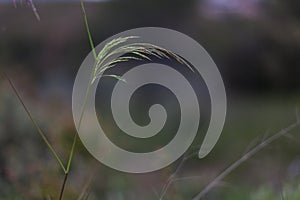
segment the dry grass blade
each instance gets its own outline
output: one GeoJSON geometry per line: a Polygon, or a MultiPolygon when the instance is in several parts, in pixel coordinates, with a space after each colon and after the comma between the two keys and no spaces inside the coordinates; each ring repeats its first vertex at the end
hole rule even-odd
{"type": "MultiPolygon", "coordinates": [[[[40,16],[38,12],[34,3],[33,4],[33,0],[25,0],[26,4],[30,7],[31,7],[32,10],[34,14],[38,21],[40,21],[40,16]]],[[[13,2],[16,8],[16,5],[17,7],[16,1],[17,0],[13,0],[13,2]]],[[[19,1],[22,3],[22,0],[19,1]]]]}
{"type": "Polygon", "coordinates": [[[90,176],[89,177],[86,182],[82,188],[82,190],[78,198],[77,199],[77,200],[81,200],[88,199],[89,195],[91,191],[91,185],[93,181],[96,176],[98,169],[97,165],[95,164],[91,170],[90,176]]]}
{"type": "Polygon", "coordinates": [[[250,150],[246,153],[239,159],[232,164],[221,173],[214,179],[199,193],[192,199],[195,200],[199,200],[203,199],[205,195],[221,181],[228,175],[238,167],[246,161],[250,159],[252,157],[271,143],[283,136],[287,134],[294,129],[300,125],[300,122],[297,118],[295,122],[289,126],[287,128],[283,129],[272,136],[268,138],[250,150]]]}

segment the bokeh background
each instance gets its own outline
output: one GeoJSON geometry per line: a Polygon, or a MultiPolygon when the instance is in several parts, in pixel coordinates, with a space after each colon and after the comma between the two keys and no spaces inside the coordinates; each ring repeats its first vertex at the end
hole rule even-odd
{"type": "MultiPolygon", "coordinates": [[[[176,181],[172,182],[163,199],[181,200],[191,199],[208,183],[242,155],[253,141],[260,141],[294,122],[296,117],[295,112],[300,103],[300,2],[292,0],[132,0],[111,0],[103,1],[85,2],[92,35],[96,44],[115,34],[128,29],[147,26],[152,26],[169,28],[185,33],[203,45],[216,63],[223,77],[228,97],[228,115],[222,136],[213,151],[205,158],[200,160],[195,156],[187,160],[179,172],[176,181]]],[[[0,2],[0,69],[5,71],[11,77],[22,97],[60,156],[66,162],[75,131],[71,107],[73,82],[80,65],[90,50],[79,1],[33,1],[41,18],[37,20],[30,6],[17,0],[15,7],[12,0],[1,1],[0,2]]],[[[24,110],[5,78],[1,76],[0,83],[0,199],[57,199],[63,178],[63,173],[36,132],[24,110]]],[[[300,199],[300,129],[296,128],[286,137],[282,137],[236,169],[212,190],[208,194],[204,199],[251,199],[255,200],[276,199],[300,199]]],[[[89,199],[121,200],[126,199],[159,199],[162,188],[168,178],[177,167],[180,161],[171,166],[156,172],[141,175],[121,173],[104,166],[93,158],[79,142],[66,189],[64,199],[77,199],[82,191],[88,191],[89,199]]],[[[196,141],[190,153],[198,150],[196,141]]]]}

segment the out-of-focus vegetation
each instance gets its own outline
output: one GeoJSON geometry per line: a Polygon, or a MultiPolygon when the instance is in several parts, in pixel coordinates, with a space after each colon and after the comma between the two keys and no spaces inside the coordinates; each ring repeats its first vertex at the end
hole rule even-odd
{"type": "MultiPolygon", "coordinates": [[[[292,0],[249,0],[245,1],[165,0],[127,0],[125,1],[110,1],[99,3],[87,3],[87,11],[95,44],[114,34],[127,29],[144,26],[157,26],[175,29],[192,37],[205,47],[218,66],[224,79],[228,95],[228,116],[222,136],[215,148],[207,158],[199,160],[195,157],[188,160],[178,175],[189,178],[175,181],[168,189],[165,199],[191,199],[214,177],[240,156],[255,138],[263,139],[266,132],[270,135],[287,126],[295,120],[295,110],[300,103],[300,59],[300,3],[292,0]]],[[[90,50],[79,3],[74,2],[48,3],[34,2],[42,20],[37,20],[29,7],[19,5],[16,9],[11,3],[0,3],[0,69],[6,71],[14,81],[24,100],[62,158],[66,161],[75,131],[71,111],[71,95],[74,78],[81,63],[90,50]]],[[[63,176],[59,167],[38,136],[19,102],[5,79],[0,78],[0,199],[38,199],[51,197],[57,199],[63,176]]],[[[251,200],[284,199],[299,199],[300,167],[299,128],[293,131],[288,137],[278,140],[238,168],[208,194],[207,199],[247,199],[251,200]]],[[[65,199],[75,199],[89,181],[90,199],[156,199],[163,185],[178,163],[159,171],[148,174],[138,175],[120,173],[106,167],[94,160],[80,143],[77,150],[66,190],[65,199]]],[[[200,144],[196,139],[194,145],[200,144]]]]}

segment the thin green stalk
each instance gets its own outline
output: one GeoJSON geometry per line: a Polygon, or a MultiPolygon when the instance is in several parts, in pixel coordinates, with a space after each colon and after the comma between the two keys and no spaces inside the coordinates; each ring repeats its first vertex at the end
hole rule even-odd
{"type": "MultiPolygon", "coordinates": [[[[87,102],[89,93],[90,93],[90,91],[92,83],[93,74],[92,72],[90,79],[87,90],[86,91],[84,100],[82,108],[81,113],[79,120],[77,129],[79,130],[80,128],[83,117],[87,102]]],[[[72,146],[70,153],[66,170],[67,174],[70,170],[71,164],[74,154],[77,138],[77,133],[75,133],[72,146]]]]}
{"type": "MultiPolygon", "coordinates": [[[[93,40],[90,31],[87,17],[83,0],[80,0],[81,6],[81,7],[83,14],[85,26],[88,36],[89,41],[93,54],[95,60],[97,59],[97,55],[95,50],[93,40]]],[[[79,130],[81,123],[82,119],[86,105],[88,96],[90,91],[90,86],[91,88],[93,74],[91,74],[91,78],[85,95],[84,104],[81,111],[81,115],[79,121],[77,129],[78,128],[79,130]]],[[[75,133],[72,146],[70,153],[66,170],[67,174],[70,170],[71,164],[74,154],[77,138],[77,133],[75,133]]]]}
{"type": "Polygon", "coordinates": [[[84,0],[80,0],[82,12],[83,12],[84,21],[86,30],[88,35],[89,41],[93,54],[95,60],[97,59],[97,55],[94,47],[94,44],[91,33],[90,32],[88,21],[86,13],[84,4],[84,0]]]}
{"type": "MultiPolygon", "coordinates": [[[[74,156],[75,149],[78,136],[77,133],[75,133],[72,146],[69,157],[65,174],[65,176],[63,184],[61,190],[60,200],[62,199],[63,191],[64,193],[65,184],[67,180],[68,174],[70,172],[72,160],[74,156]]],[[[88,86],[85,96],[84,101],[82,108],[81,113],[79,120],[77,129],[79,130],[81,125],[82,120],[86,106],[91,87],[94,74],[94,71],[91,75],[88,86]]]]}
{"type": "Polygon", "coordinates": [[[70,170],[70,166],[71,166],[72,159],[74,155],[75,148],[77,140],[77,133],[75,133],[73,140],[72,146],[69,157],[67,165],[66,172],[67,174],[70,170]]]}
{"type": "Polygon", "coordinates": [[[14,92],[18,98],[26,112],[35,128],[42,139],[47,146],[50,151],[62,169],[66,174],[66,170],[61,160],[56,152],[41,129],[38,125],[36,121],[34,119],[32,115],[22,99],[12,81],[8,76],[7,74],[3,72],[4,77],[7,79],[14,92]]]}
{"type": "MultiPolygon", "coordinates": [[[[61,190],[60,195],[60,200],[63,198],[63,195],[69,172],[70,172],[72,162],[74,155],[77,139],[78,136],[76,132],[73,139],[72,147],[70,152],[68,161],[65,173],[65,175],[61,190]]],[[[80,0],[82,12],[83,12],[83,16],[86,30],[87,32],[90,45],[95,60],[95,62],[97,58],[97,55],[95,50],[93,41],[92,36],[90,32],[88,21],[83,0],[80,0]]],[[[80,129],[81,124],[84,113],[85,110],[88,97],[91,88],[93,77],[95,73],[95,70],[93,70],[93,72],[91,75],[87,90],[85,95],[84,102],[82,107],[81,114],[79,120],[77,129],[80,129]]],[[[94,69],[96,66],[96,62],[95,63],[94,69]]]]}
{"type": "MultiPolygon", "coordinates": [[[[86,30],[88,35],[89,41],[93,54],[95,60],[97,59],[97,55],[95,50],[94,45],[90,31],[88,23],[88,21],[83,0],[80,1],[84,19],[86,30]]],[[[87,101],[88,96],[91,88],[93,77],[95,72],[93,70],[93,74],[92,72],[89,83],[85,96],[84,103],[82,107],[81,114],[77,128],[79,129],[81,125],[81,123],[85,109],[87,101]]],[[[70,170],[71,164],[74,154],[77,138],[77,133],[75,133],[72,146],[70,153],[66,170],[67,174],[70,170]]],[[[95,66],[94,67],[95,69],[95,66]]]]}

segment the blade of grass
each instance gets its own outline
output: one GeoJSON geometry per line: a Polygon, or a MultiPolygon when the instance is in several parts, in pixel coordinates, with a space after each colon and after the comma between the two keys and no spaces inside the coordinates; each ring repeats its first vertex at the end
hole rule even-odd
{"type": "MultiPolygon", "coordinates": [[[[59,200],[62,200],[66,184],[71,167],[71,165],[74,155],[77,139],[77,133],[75,133],[71,149],[69,156],[67,165],[63,182],[61,189],[59,200]]],[[[84,0],[80,0],[81,8],[82,9],[85,26],[87,32],[88,38],[92,52],[95,60],[96,62],[97,56],[95,49],[94,44],[91,33],[90,32],[88,21],[84,4],[84,0]]],[[[90,82],[86,91],[84,102],[83,106],[82,107],[81,114],[77,128],[79,129],[81,124],[82,119],[86,105],[88,96],[90,91],[91,85],[93,78],[94,73],[91,74],[90,82]]]]}
{"type": "MultiPolygon", "coordinates": [[[[89,41],[93,54],[95,61],[97,57],[97,55],[94,46],[94,45],[90,31],[88,23],[88,21],[85,9],[84,2],[83,0],[80,0],[81,7],[83,14],[85,26],[88,36],[89,41]]],[[[72,147],[70,153],[66,170],[67,174],[70,170],[71,164],[74,154],[77,138],[77,133],[75,133],[73,140],[72,147]]],[[[88,95],[90,91],[91,84],[89,84],[85,95],[84,104],[81,111],[81,115],[79,121],[77,129],[78,128],[79,130],[82,119],[86,105],[87,100],[88,96],[88,95]]]]}
{"type": "MultiPolygon", "coordinates": [[[[28,6],[30,6],[37,20],[40,21],[40,17],[38,12],[33,1],[34,0],[25,0],[28,6]]],[[[13,1],[15,8],[17,7],[17,3],[16,0],[13,0],[13,1]]],[[[21,1],[20,1],[21,3],[23,2],[21,1]]]]}
{"type": "Polygon", "coordinates": [[[40,16],[36,8],[34,2],[33,4],[33,0],[26,0],[27,3],[31,8],[34,14],[38,21],[40,21],[40,16]]]}
{"type": "Polygon", "coordinates": [[[81,7],[83,14],[83,15],[85,26],[87,33],[91,49],[92,49],[93,55],[95,60],[97,59],[97,55],[94,47],[94,44],[91,33],[90,32],[88,21],[84,4],[84,0],[80,0],[81,7]]]}
{"type": "Polygon", "coordinates": [[[54,149],[43,132],[37,123],[34,119],[31,113],[25,104],[15,86],[12,81],[9,77],[5,72],[3,72],[3,76],[8,80],[8,82],[12,88],[17,97],[22,105],[25,111],[29,117],[37,132],[44,142],[56,160],[64,172],[66,172],[66,170],[61,160],[58,155],[55,151],[54,149]]]}
{"type": "Polygon", "coordinates": [[[97,168],[98,168],[96,164],[91,171],[91,172],[88,179],[82,188],[82,192],[81,190],[79,197],[76,199],[79,200],[87,199],[89,195],[89,193],[91,189],[90,187],[92,182],[93,182],[93,180],[95,177],[97,172],[97,168]]]}
{"type": "MultiPolygon", "coordinates": [[[[97,55],[95,50],[93,40],[90,31],[88,23],[88,21],[83,0],[80,0],[81,7],[83,14],[85,26],[88,36],[89,41],[93,54],[95,60],[97,59],[97,55]]],[[[72,147],[70,153],[66,170],[67,174],[70,170],[71,164],[74,154],[77,138],[77,133],[75,133],[73,140],[72,147]]],[[[90,82],[85,95],[84,104],[81,111],[81,115],[79,121],[77,129],[78,128],[79,130],[81,123],[82,119],[86,105],[87,100],[90,90],[91,85],[91,81],[90,82]]],[[[91,80],[92,80],[93,73],[91,76],[91,80]]]]}
{"type": "Polygon", "coordinates": [[[64,189],[67,181],[68,175],[68,173],[65,173],[64,179],[62,185],[60,192],[59,199],[61,200],[63,197],[64,189]]]}
{"type": "Polygon", "coordinates": [[[287,127],[288,128],[283,129],[267,139],[262,142],[253,148],[236,161],[232,164],[216,177],[199,193],[192,199],[194,200],[200,200],[213,188],[228,175],[238,167],[246,161],[250,159],[252,157],[271,143],[283,136],[287,134],[294,129],[300,125],[300,122],[298,118],[297,118],[296,122],[295,122],[287,127]]]}

